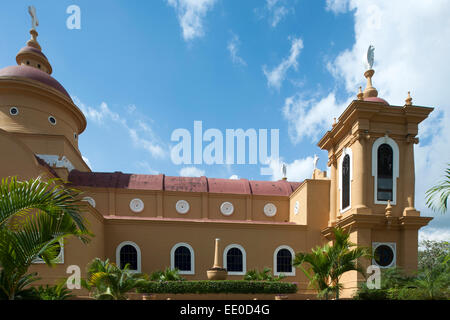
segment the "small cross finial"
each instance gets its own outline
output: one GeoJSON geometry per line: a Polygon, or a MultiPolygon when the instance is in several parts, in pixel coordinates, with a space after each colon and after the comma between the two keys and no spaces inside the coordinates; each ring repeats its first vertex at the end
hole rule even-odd
{"type": "Polygon", "coordinates": [[[28,9],[28,11],[32,19],[32,29],[35,30],[36,30],[36,27],[39,26],[39,20],[37,18],[36,12],[36,8],[33,6],[29,6],[28,9]]]}
{"type": "Polygon", "coordinates": [[[412,97],[410,95],[410,91],[408,91],[408,95],[406,99],[405,100],[405,105],[409,105],[408,106],[412,105],[412,97]]]}

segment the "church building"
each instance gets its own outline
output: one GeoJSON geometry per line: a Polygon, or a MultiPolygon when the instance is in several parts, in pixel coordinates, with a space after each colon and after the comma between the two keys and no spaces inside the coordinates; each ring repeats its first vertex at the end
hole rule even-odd
{"type": "MultiPolygon", "coordinates": [[[[37,261],[30,270],[38,272],[44,283],[52,284],[65,276],[68,265],[79,265],[85,277],[86,266],[93,258],[109,259],[121,266],[129,263],[133,270],[149,274],[167,267],[179,269],[182,276],[188,280],[205,279],[215,259],[215,239],[220,239],[218,250],[220,263],[227,271],[227,279],[240,280],[248,270],[270,267],[274,275],[286,275],[283,281],[298,282],[299,294],[312,292],[303,273],[291,265],[296,252],[310,252],[313,247],[332,241],[332,228],[339,226],[349,231],[351,240],[358,245],[373,248],[377,258],[367,263],[384,268],[397,266],[409,271],[417,270],[418,248],[418,230],[432,219],[420,216],[414,205],[415,190],[414,145],[418,143],[418,125],[428,117],[434,108],[413,105],[409,93],[404,105],[396,106],[379,97],[371,82],[375,72],[371,67],[365,73],[367,84],[318,142],[318,148],[328,151],[329,176],[316,168],[310,178],[301,182],[271,181],[234,180],[202,177],[181,177],[110,172],[93,172],[85,162],[78,147],[78,139],[88,125],[86,119],[67,91],[52,75],[53,68],[37,40],[38,32],[34,28],[30,30],[31,38],[16,56],[17,64],[0,69],[0,174],[2,178],[17,176],[20,180],[41,176],[62,178],[69,186],[83,191],[87,207],[84,215],[94,236],[89,244],[84,244],[74,238],[66,239],[55,267],[51,268],[37,261]]],[[[353,271],[343,276],[344,291],[342,296],[350,296],[364,278],[353,271]]]]}

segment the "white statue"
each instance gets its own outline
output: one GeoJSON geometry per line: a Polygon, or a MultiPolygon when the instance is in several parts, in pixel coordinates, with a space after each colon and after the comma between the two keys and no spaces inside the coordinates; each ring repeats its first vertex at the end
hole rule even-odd
{"type": "Polygon", "coordinates": [[[286,164],[283,163],[282,166],[282,170],[283,178],[286,178],[287,176],[287,168],[286,164]]]}
{"type": "Polygon", "coordinates": [[[36,30],[36,27],[39,26],[39,22],[36,15],[36,8],[33,6],[29,6],[28,9],[28,11],[32,19],[32,29],[36,30]]]}
{"type": "Polygon", "coordinates": [[[369,69],[372,69],[374,62],[374,50],[375,50],[374,46],[370,45],[367,52],[367,61],[369,69]]]}
{"type": "Polygon", "coordinates": [[[313,162],[314,164],[314,169],[317,169],[317,165],[319,158],[315,153],[313,162]]]}

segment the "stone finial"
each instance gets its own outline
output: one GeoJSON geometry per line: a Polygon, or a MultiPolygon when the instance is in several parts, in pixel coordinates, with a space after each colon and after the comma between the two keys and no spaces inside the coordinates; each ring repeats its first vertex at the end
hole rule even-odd
{"type": "Polygon", "coordinates": [[[405,105],[410,106],[412,105],[412,98],[410,94],[410,91],[408,91],[408,95],[406,99],[405,100],[405,105]]]}
{"type": "Polygon", "coordinates": [[[220,263],[219,245],[220,239],[216,238],[215,241],[215,246],[214,263],[213,267],[207,270],[207,276],[209,280],[225,280],[227,277],[227,270],[223,268],[222,267],[220,263]]]}
{"type": "Polygon", "coordinates": [[[388,202],[387,206],[385,210],[385,213],[386,217],[391,217],[392,215],[392,208],[390,200],[388,200],[388,202]]]}
{"type": "Polygon", "coordinates": [[[221,268],[221,266],[219,260],[219,245],[220,239],[216,238],[215,241],[215,248],[214,263],[213,268],[221,268]]]}
{"type": "Polygon", "coordinates": [[[358,100],[364,100],[364,95],[362,91],[362,87],[360,85],[359,90],[359,91],[357,95],[358,100]]]}
{"type": "Polygon", "coordinates": [[[363,93],[363,97],[365,98],[372,97],[377,97],[378,95],[378,91],[373,87],[372,82],[372,78],[375,72],[373,69],[368,69],[364,74],[364,75],[367,79],[367,84],[365,89],[363,93]]]}
{"type": "Polygon", "coordinates": [[[337,125],[337,121],[335,116],[333,122],[332,126],[333,128],[337,125]]]}

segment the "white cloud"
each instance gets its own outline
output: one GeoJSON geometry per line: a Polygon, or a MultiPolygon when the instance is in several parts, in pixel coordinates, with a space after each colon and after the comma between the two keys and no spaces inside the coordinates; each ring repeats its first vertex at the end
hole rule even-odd
{"type": "Polygon", "coordinates": [[[450,229],[436,228],[427,227],[422,229],[419,232],[419,242],[426,240],[439,241],[446,241],[450,242],[450,229]]]}
{"type": "MultiPolygon", "coordinates": [[[[87,119],[101,126],[116,123],[120,124],[127,132],[130,138],[136,147],[142,148],[148,151],[154,158],[165,158],[166,153],[158,137],[154,133],[150,126],[142,120],[137,120],[135,126],[130,126],[125,118],[120,114],[110,110],[108,106],[105,102],[102,102],[98,108],[94,108],[90,106],[86,106],[78,97],[72,97],[73,101],[80,109],[83,112],[87,119]]],[[[132,112],[135,112],[136,107],[134,107],[132,112]]],[[[128,106],[128,111],[130,110],[128,106]]]]}
{"type": "Polygon", "coordinates": [[[239,180],[239,176],[237,175],[233,175],[229,177],[229,179],[234,180],[239,180]]]}
{"type": "Polygon", "coordinates": [[[283,114],[289,125],[289,132],[291,140],[295,143],[301,142],[303,138],[309,137],[311,141],[317,141],[324,132],[324,130],[330,128],[333,122],[333,118],[339,116],[346,107],[350,101],[338,104],[336,101],[335,93],[333,92],[317,101],[315,98],[308,99],[304,99],[301,95],[297,95],[286,98],[283,108],[283,114]]]}
{"type": "Polygon", "coordinates": [[[239,38],[238,36],[233,34],[233,36],[229,42],[228,43],[227,48],[230,54],[232,60],[234,64],[243,65],[241,66],[246,66],[247,64],[244,59],[240,57],[238,53],[240,42],[239,38]]]}
{"type": "MultiPolygon", "coordinates": [[[[314,167],[313,162],[313,157],[306,157],[308,158],[298,159],[290,163],[286,163],[286,173],[288,181],[302,181],[306,179],[311,178],[313,171],[314,167]]],[[[283,179],[282,166],[283,162],[282,159],[271,159],[269,163],[269,167],[271,168],[273,173],[272,178],[275,181],[283,179]]]]}
{"type": "Polygon", "coordinates": [[[287,58],[283,59],[281,63],[271,71],[267,71],[267,66],[263,65],[263,71],[267,79],[268,85],[269,87],[273,87],[279,90],[283,81],[284,81],[287,72],[290,68],[294,68],[294,70],[298,70],[298,64],[297,60],[303,48],[303,42],[301,38],[292,38],[291,43],[290,55],[287,58]]]}
{"type": "Polygon", "coordinates": [[[262,8],[255,9],[255,13],[261,18],[267,18],[269,23],[271,27],[275,28],[288,14],[294,12],[294,7],[289,5],[289,1],[283,0],[266,0],[266,5],[262,8]]]}
{"type": "Polygon", "coordinates": [[[177,14],[178,19],[183,33],[183,37],[185,41],[189,41],[194,39],[200,37],[204,36],[204,32],[203,21],[207,13],[215,4],[216,0],[167,0],[168,4],[174,8],[177,14]]]}
{"type": "Polygon", "coordinates": [[[82,156],[83,161],[87,164],[90,169],[92,170],[92,166],[88,158],[84,156],[82,156]]]}
{"type": "Polygon", "coordinates": [[[326,0],[326,10],[331,11],[332,11],[336,14],[345,12],[347,10],[348,6],[348,0],[326,0]]]}
{"type": "Polygon", "coordinates": [[[179,175],[181,176],[188,177],[198,177],[205,176],[205,171],[197,168],[195,167],[184,167],[179,171],[179,175]]]}
{"type": "Polygon", "coordinates": [[[147,161],[138,161],[136,164],[136,166],[142,169],[145,174],[156,175],[160,173],[158,171],[153,169],[147,161]]]}

